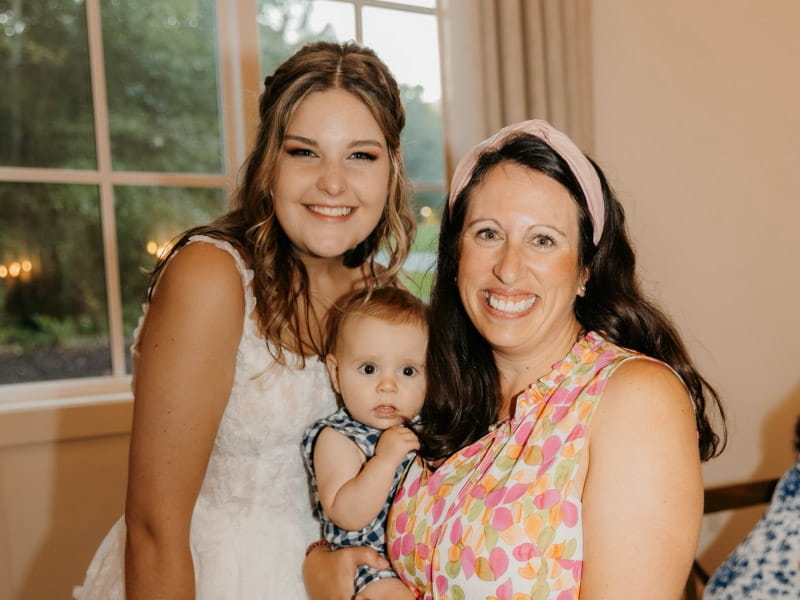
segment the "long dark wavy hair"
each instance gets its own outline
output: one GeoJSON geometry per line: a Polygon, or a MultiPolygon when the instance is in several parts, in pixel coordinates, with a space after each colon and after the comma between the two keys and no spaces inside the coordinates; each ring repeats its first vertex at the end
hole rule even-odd
{"type": "MultiPolygon", "coordinates": [[[[371,49],[352,43],[315,42],[306,45],[284,62],[265,80],[259,106],[260,122],[255,145],[242,168],[243,178],[233,196],[233,209],[210,224],[194,228],[182,234],[152,273],[148,299],[169,258],[194,235],[202,234],[228,241],[238,249],[254,273],[253,290],[257,302],[256,311],[260,326],[270,351],[280,363],[285,364],[284,349],[308,355],[301,339],[316,340],[311,330],[322,325],[311,312],[307,272],[276,217],[271,189],[287,127],[302,100],[312,93],[332,89],[342,89],[358,97],[368,108],[384,134],[390,158],[390,173],[387,204],[376,227],[366,239],[345,254],[343,263],[350,268],[365,268],[370,275],[365,282],[368,289],[395,284],[415,234],[416,224],[408,197],[409,186],[400,151],[400,136],[406,121],[398,85],[386,66],[371,49]],[[375,262],[382,250],[389,257],[384,267],[375,262]]],[[[320,342],[311,352],[322,356],[323,350],[320,342]]]]}
{"type": "Polygon", "coordinates": [[[431,296],[430,342],[427,363],[428,393],[421,415],[421,455],[430,460],[444,458],[485,435],[489,427],[497,422],[501,396],[499,375],[490,346],[472,324],[461,302],[456,282],[463,226],[471,190],[485,178],[490,169],[502,163],[512,163],[546,174],[568,190],[578,206],[580,235],[579,250],[580,267],[588,267],[590,275],[584,296],[575,298],[574,314],[585,331],[595,331],[611,342],[661,360],[678,372],[689,391],[694,406],[701,459],[706,460],[721,453],[725,442],[724,412],[715,389],[698,372],[675,328],[665,314],[643,295],[635,271],[635,256],[626,230],[624,213],[600,168],[593,162],[601,182],[605,207],[605,225],[597,247],[592,242],[593,226],[584,195],[578,182],[566,163],[546,142],[531,134],[519,134],[510,137],[501,147],[485,152],[479,159],[469,182],[456,199],[451,209],[445,208],[440,231],[437,269],[431,296]],[[723,430],[722,437],[714,432],[708,417],[709,408],[719,413],[723,430]]]}

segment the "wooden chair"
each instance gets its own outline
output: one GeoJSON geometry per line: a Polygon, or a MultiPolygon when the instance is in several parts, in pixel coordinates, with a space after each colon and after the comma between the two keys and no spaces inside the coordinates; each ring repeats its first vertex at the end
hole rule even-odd
{"type": "MultiPolygon", "coordinates": [[[[769,503],[779,479],[770,479],[730,485],[706,489],[704,495],[704,514],[744,508],[761,504],[769,503]]],[[[695,559],[686,585],[684,595],[684,600],[699,600],[697,588],[699,582],[703,587],[708,581],[710,576],[695,559]]]]}

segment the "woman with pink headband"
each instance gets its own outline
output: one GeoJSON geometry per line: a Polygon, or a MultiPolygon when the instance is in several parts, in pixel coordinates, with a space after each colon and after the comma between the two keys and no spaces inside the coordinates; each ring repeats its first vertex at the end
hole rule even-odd
{"type": "MultiPolygon", "coordinates": [[[[456,168],[442,222],[436,279],[432,293],[430,342],[427,362],[428,392],[418,432],[422,446],[394,500],[387,531],[389,559],[403,581],[420,598],[524,600],[622,599],[674,600],[680,596],[694,556],[702,516],[703,494],[700,463],[720,453],[724,442],[709,425],[707,402],[723,415],[716,392],[697,371],[669,319],[643,296],[638,284],[623,212],[599,168],[566,136],[542,120],[511,125],[477,146],[456,168]]],[[[342,565],[321,552],[308,558],[305,571],[327,572],[325,560],[342,565]]],[[[333,597],[317,593],[317,580],[306,578],[311,597],[333,597]]]]}

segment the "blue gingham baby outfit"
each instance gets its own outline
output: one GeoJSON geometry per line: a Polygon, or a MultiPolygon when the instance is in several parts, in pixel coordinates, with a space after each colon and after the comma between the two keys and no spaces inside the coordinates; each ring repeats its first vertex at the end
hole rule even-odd
{"type": "MultiPolygon", "coordinates": [[[[409,454],[397,468],[391,489],[386,502],[377,517],[364,528],[358,531],[351,531],[340,528],[325,515],[320,502],[313,467],[313,451],[318,436],[324,427],[330,427],[354,442],[362,451],[368,460],[374,455],[376,446],[382,431],[363,424],[353,419],[344,407],[335,413],[317,421],[306,430],[303,437],[303,454],[311,479],[316,512],[321,522],[323,538],[329,542],[334,549],[353,546],[369,546],[375,549],[381,556],[386,557],[386,549],[385,526],[390,505],[401,477],[414,453],[409,454]]],[[[392,569],[377,570],[363,565],[359,565],[355,581],[355,590],[357,594],[369,583],[381,578],[398,577],[392,569]]]]}

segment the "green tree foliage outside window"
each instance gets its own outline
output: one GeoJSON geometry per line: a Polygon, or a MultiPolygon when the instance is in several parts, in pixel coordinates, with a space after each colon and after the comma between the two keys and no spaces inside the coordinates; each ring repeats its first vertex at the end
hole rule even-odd
{"type": "Polygon", "coordinates": [[[10,166],[77,168],[96,168],[96,162],[85,8],[82,2],[49,2],[41,0],[0,0],[0,62],[3,74],[0,107],[0,164],[10,166]]]}
{"type": "Polygon", "coordinates": [[[221,136],[214,0],[172,0],[165,2],[154,0],[109,0],[102,3],[103,38],[113,166],[115,170],[163,172],[221,173],[223,162],[221,136]]]}

